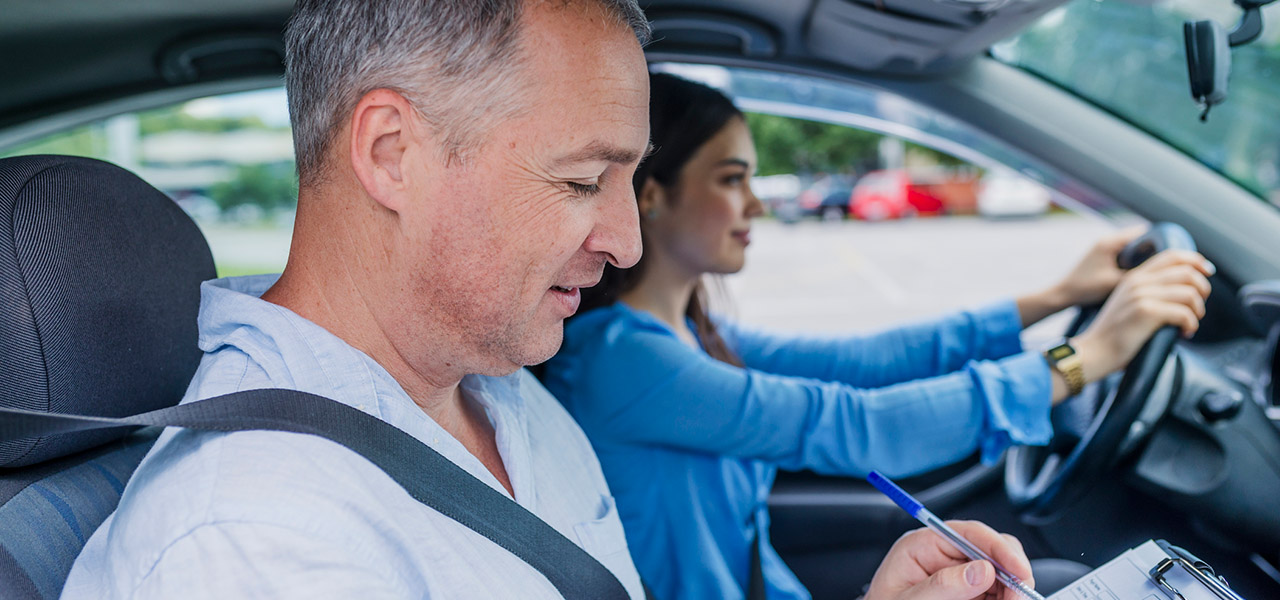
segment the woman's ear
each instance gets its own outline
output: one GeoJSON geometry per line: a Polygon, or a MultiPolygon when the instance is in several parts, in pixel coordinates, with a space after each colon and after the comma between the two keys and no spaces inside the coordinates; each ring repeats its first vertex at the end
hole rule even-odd
{"type": "Polygon", "coordinates": [[[657,182],[653,177],[647,177],[642,187],[639,196],[637,200],[640,212],[642,222],[656,218],[661,210],[666,207],[666,192],[662,185],[657,182]]]}

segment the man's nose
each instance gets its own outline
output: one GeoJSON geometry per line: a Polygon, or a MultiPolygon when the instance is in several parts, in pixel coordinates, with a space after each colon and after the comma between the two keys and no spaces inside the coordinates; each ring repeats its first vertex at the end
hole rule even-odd
{"type": "Polygon", "coordinates": [[[629,268],[638,262],[642,252],[639,221],[639,212],[633,190],[628,184],[625,193],[615,194],[599,203],[596,224],[584,247],[587,251],[605,254],[610,263],[619,268],[629,268]]]}

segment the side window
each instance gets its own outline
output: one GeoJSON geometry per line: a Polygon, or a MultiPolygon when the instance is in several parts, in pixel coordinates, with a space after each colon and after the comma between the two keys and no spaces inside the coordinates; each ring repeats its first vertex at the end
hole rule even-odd
{"type": "MultiPolygon", "coordinates": [[[[778,330],[815,332],[870,331],[1031,292],[1057,283],[1100,236],[1141,218],[1073,182],[1041,169],[1017,152],[934,111],[888,94],[828,80],[708,66],[665,64],[657,67],[725,90],[746,113],[760,162],[752,188],[767,206],[770,214],[754,224],[745,267],[740,273],[725,278],[718,308],[749,324],[778,330]]],[[[1064,312],[1023,333],[1029,344],[1047,344],[1062,333],[1072,315],[1064,312]]]]}
{"type": "Polygon", "coordinates": [[[175,200],[199,225],[211,247],[219,276],[280,272],[286,261],[296,206],[297,190],[292,143],[284,91],[278,88],[208,97],[112,117],[12,147],[0,148],[0,157],[28,154],[65,154],[98,158],[128,168],[175,200]]]}

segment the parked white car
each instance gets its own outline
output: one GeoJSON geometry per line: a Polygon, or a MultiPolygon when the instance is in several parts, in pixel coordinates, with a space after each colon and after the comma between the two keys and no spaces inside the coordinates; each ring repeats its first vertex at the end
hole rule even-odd
{"type": "Polygon", "coordinates": [[[1049,190],[1032,179],[1012,171],[991,171],[982,177],[977,194],[977,211],[981,216],[990,218],[1031,217],[1043,214],[1048,211],[1051,205],[1051,194],[1049,190]]]}

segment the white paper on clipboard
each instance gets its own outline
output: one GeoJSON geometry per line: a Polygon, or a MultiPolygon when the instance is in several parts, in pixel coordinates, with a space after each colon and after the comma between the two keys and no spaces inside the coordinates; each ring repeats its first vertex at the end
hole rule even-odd
{"type": "MultiPolygon", "coordinates": [[[[1148,576],[1149,570],[1169,555],[1153,541],[1148,541],[1124,553],[1049,597],[1048,600],[1169,600],[1169,596],[1148,576]]],[[[1206,588],[1180,567],[1175,567],[1164,576],[1169,584],[1180,591],[1186,600],[1220,600],[1213,592],[1206,588]]]]}

